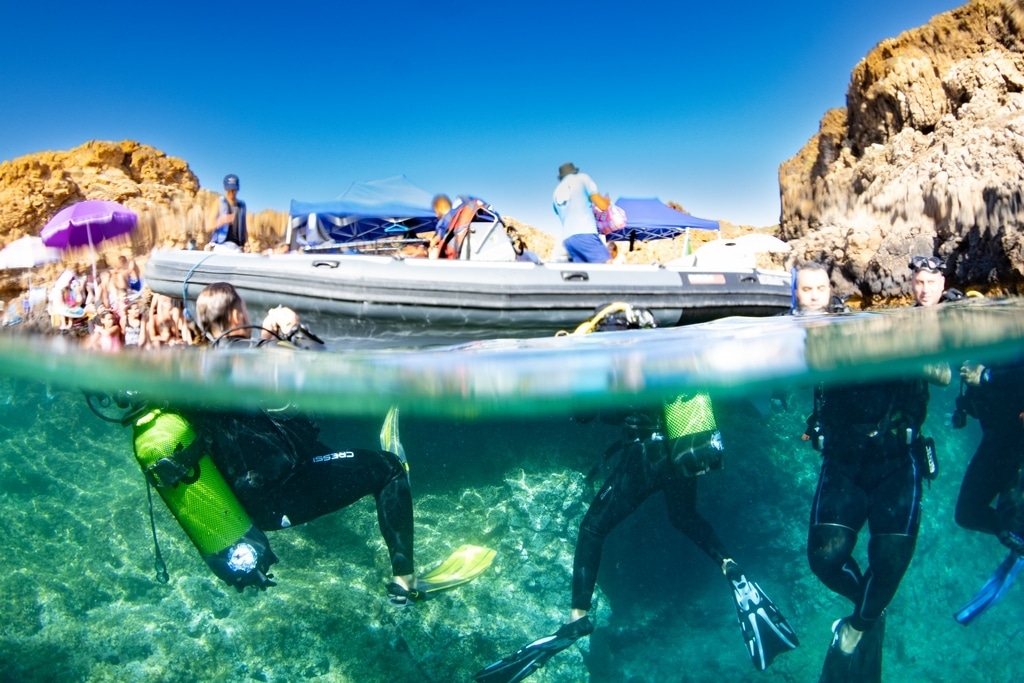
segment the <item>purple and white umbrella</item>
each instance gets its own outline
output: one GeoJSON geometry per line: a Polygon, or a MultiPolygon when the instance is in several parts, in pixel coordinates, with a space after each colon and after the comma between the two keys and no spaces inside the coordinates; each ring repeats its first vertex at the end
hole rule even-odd
{"type": "Polygon", "coordinates": [[[105,240],[130,233],[137,226],[138,218],[133,211],[115,202],[99,200],[85,200],[60,210],[43,228],[40,234],[44,245],[61,249],[88,246],[93,255],[93,277],[95,282],[95,246],[105,240]]]}

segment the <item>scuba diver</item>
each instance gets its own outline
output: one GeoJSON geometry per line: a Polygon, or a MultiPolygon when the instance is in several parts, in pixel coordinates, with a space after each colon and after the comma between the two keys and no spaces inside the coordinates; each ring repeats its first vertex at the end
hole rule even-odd
{"type": "MultiPolygon", "coordinates": [[[[721,542],[711,525],[697,510],[697,477],[721,467],[724,448],[709,394],[700,390],[681,394],[653,411],[633,411],[615,421],[623,426],[620,460],[592,501],[580,525],[574,556],[570,620],[553,634],[536,640],[475,674],[474,680],[489,683],[513,683],[525,678],[555,655],[595,630],[589,615],[604,543],[609,533],[653,494],[663,493],[673,526],[690,539],[720,567],[732,588],[739,620],[750,658],[757,669],[765,670],[775,656],[800,644],[791,626],[755,582],[749,580],[721,542]]],[[[574,334],[655,327],[651,312],[616,302],[601,309],[594,318],[580,325],[574,334]]]]}
{"type": "Polygon", "coordinates": [[[880,681],[886,608],[893,598],[914,553],[919,528],[923,462],[934,462],[934,444],[920,435],[929,396],[926,380],[914,378],[841,385],[827,384],[815,388],[814,407],[805,436],[822,456],[822,466],[812,504],[808,541],[808,556],[811,569],[827,588],[853,602],[853,613],[833,623],[833,636],[819,681],[826,683],[842,681],[880,681]],[[863,525],[869,524],[868,567],[862,571],[852,554],[863,525]]]}
{"type": "Polygon", "coordinates": [[[914,305],[920,307],[928,307],[943,303],[962,300],[967,296],[960,291],[954,288],[945,289],[945,278],[943,271],[945,264],[940,258],[933,256],[913,256],[907,265],[911,271],[911,290],[914,300],[914,305]]]}
{"type": "MultiPolygon", "coordinates": [[[[276,585],[269,570],[278,560],[265,533],[295,526],[343,508],[370,494],[375,498],[380,531],[388,549],[393,575],[386,588],[391,603],[400,606],[426,598],[428,593],[458,585],[481,573],[494,557],[493,551],[465,545],[433,572],[417,580],[413,559],[413,508],[408,473],[397,431],[397,410],[390,411],[381,434],[382,449],[326,446],[319,439],[319,425],[290,405],[249,410],[214,410],[193,405],[155,406],[136,400],[120,423],[132,426],[135,455],[150,485],[154,486],[214,574],[241,592],[250,585],[261,591],[276,585]]],[[[206,287],[196,299],[196,319],[216,348],[244,348],[294,345],[274,340],[257,341],[250,338],[253,329],[245,303],[231,284],[217,283],[206,287]]],[[[168,576],[157,546],[158,579],[165,582],[168,576]]]]}
{"type": "MultiPolygon", "coordinates": [[[[923,367],[920,377],[841,384],[821,384],[814,388],[813,407],[803,438],[823,457],[810,517],[807,552],[811,570],[827,588],[853,602],[853,613],[834,622],[831,642],[818,682],[880,682],[886,608],[893,598],[914,553],[920,522],[920,504],[923,478],[933,479],[937,473],[934,441],[921,435],[929,398],[928,383],[949,384],[949,368],[944,362],[923,367]],[[869,524],[868,567],[862,571],[852,554],[863,525],[869,524]]],[[[830,289],[817,289],[815,301],[833,303],[819,312],[837,312],[830,289]]],[[[805,272],[814,276],[824,270],[819,264],[803,264],[797,271],[797,283],[805,272]]],[[[797,304],[793,314],[810,312],[797,304]]],[[[818,277],[823,285],[828,278],[818,277]]]]}
{"type": "Polygon", "coordinates": [[[792,306],[789,315],[800,315],[816,313],[842,313],[851,311],[844,300],[837,295],[832,295],[829,273],[823,264],[813,261],[806,261],[792,270],[792,306]]]}
{"type": "Polygon", "coordinates": [[[964,474],[956,506],[955,519],[957,524],[966,529],[994,535],[1011,552],[978,594],[954,616],[960,623],[967,625],[1000,600],[1024,565],[1024,507],[1021,469],[1024,465],[1024,394],[1024,362],[1018,362],[989,366],[973,362],[965,362],[960,369],[961,389],[951,421],[954,428],[965,428],[968,415],[979,420],[982,433],[981,440],[964,474]]]}

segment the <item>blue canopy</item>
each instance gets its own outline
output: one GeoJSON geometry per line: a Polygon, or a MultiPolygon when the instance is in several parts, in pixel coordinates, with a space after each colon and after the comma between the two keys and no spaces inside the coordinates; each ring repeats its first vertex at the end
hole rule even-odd
{"type": "Polygon", "coordinates": [[[410,181],[403,175],[373,181],[354,183],[335,200],[323,202],[303,202],[292,200],[290,208],[290,229],[302,246],[328,241],[347,242],[371,240],[400,236],[409,231],[418,232],[435,229],[436,217],[432,208],[432,195],[410,181]]]}
{"type": "Polygon", "coordinates": [[[614,203],[626,213],[626,227],[608,234],[607,239],[615,241],[627,241],[631,239],[645,240],[673,238],[684,233],[689,229],[720,230],[720,225],[718,221],[700,218],[673,209],[656,198],[620,198],[614,203]]]}

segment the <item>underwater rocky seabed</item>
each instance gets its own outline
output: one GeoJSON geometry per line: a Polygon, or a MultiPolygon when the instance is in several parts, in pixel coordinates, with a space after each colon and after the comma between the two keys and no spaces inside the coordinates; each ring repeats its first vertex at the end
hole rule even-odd
{"type": "MultiPolygon", "coordinates": [[[[464,542],[486,545],[499,551],[493,567],[477,580],[410,608],[396,609],[387,603],[382,581],[390,572],[371,499],[304,526],[269,535],[281,562],[274,569],[279,585],[266,592],[239,594],[214,578],[158,498],[155,502],[158,536],[172,577],[166,586],[155,581],[145,486],[131,453],[129,431],[94,417],[78,391],[8,377],[0,381],[0,500],[5,568],[0,577],[6,612],[0,624],[0,681],[467,681],[477,669],[557,627],[567,616],[574,543],[578,524],[602,477],[586,477],[619,432],[612,426],[560,416],[455,422],[402,410],[402,439],[410,459],[416,509],[417,563],[424,570],[464,542]]],[[[741,564],[783,610],[799,633],[803,646],[780,657],[766,673],[753,670],[743,646],[728,585],[715,565],[670,527],[660,498],[652,498],[609,538],[601,571],[593,636],[553,659],[530,680],[543,681],[816,681],[834,618],[848,614],[850,606],[823,587],[808,569],[804,550],[808,511],[820,457],[799,439],[810,404],[809,389],[794,390],[792,410],[763,415],[749,402],[734,398],[716,403],[727,452],[725,468],[701,479],[700,506],[741,564]]],[[[1004,601],[969,627],[958,626],[951,615],[980,587],[1005,554],[994,539],[956,528],[952,516],[960,479],[978,438],[977,427],[954,431],[944,424],[956,391],[933,391],[928,430],[938,441],[942,472],[924,498],[924,519],[916,557],[889,611],[885,655],[886,680],[1010,681],[1018,674],[1024,587],[1015,585],[1004,601]]],[[[379,423],[364,418],[324,423],[326,443],[376,444],[379,423]]]]}

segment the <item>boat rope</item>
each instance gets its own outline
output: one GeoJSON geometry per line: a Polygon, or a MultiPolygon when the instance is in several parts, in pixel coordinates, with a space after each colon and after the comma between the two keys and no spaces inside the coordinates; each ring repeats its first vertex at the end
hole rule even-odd
{"type": "Polygon", "coordinates": [[[182,288],[182,295],[184,312],[187,320],[190,319],[195,321],[199,327],[201,332],[205,335],[206,331],[196,316],[191,314],[188,307],[187,289],[189,280],[197,268],[205,262],[209,258],[216,254],[210,253],[202,258],[192,266],[183,279],[182,288]]]}

